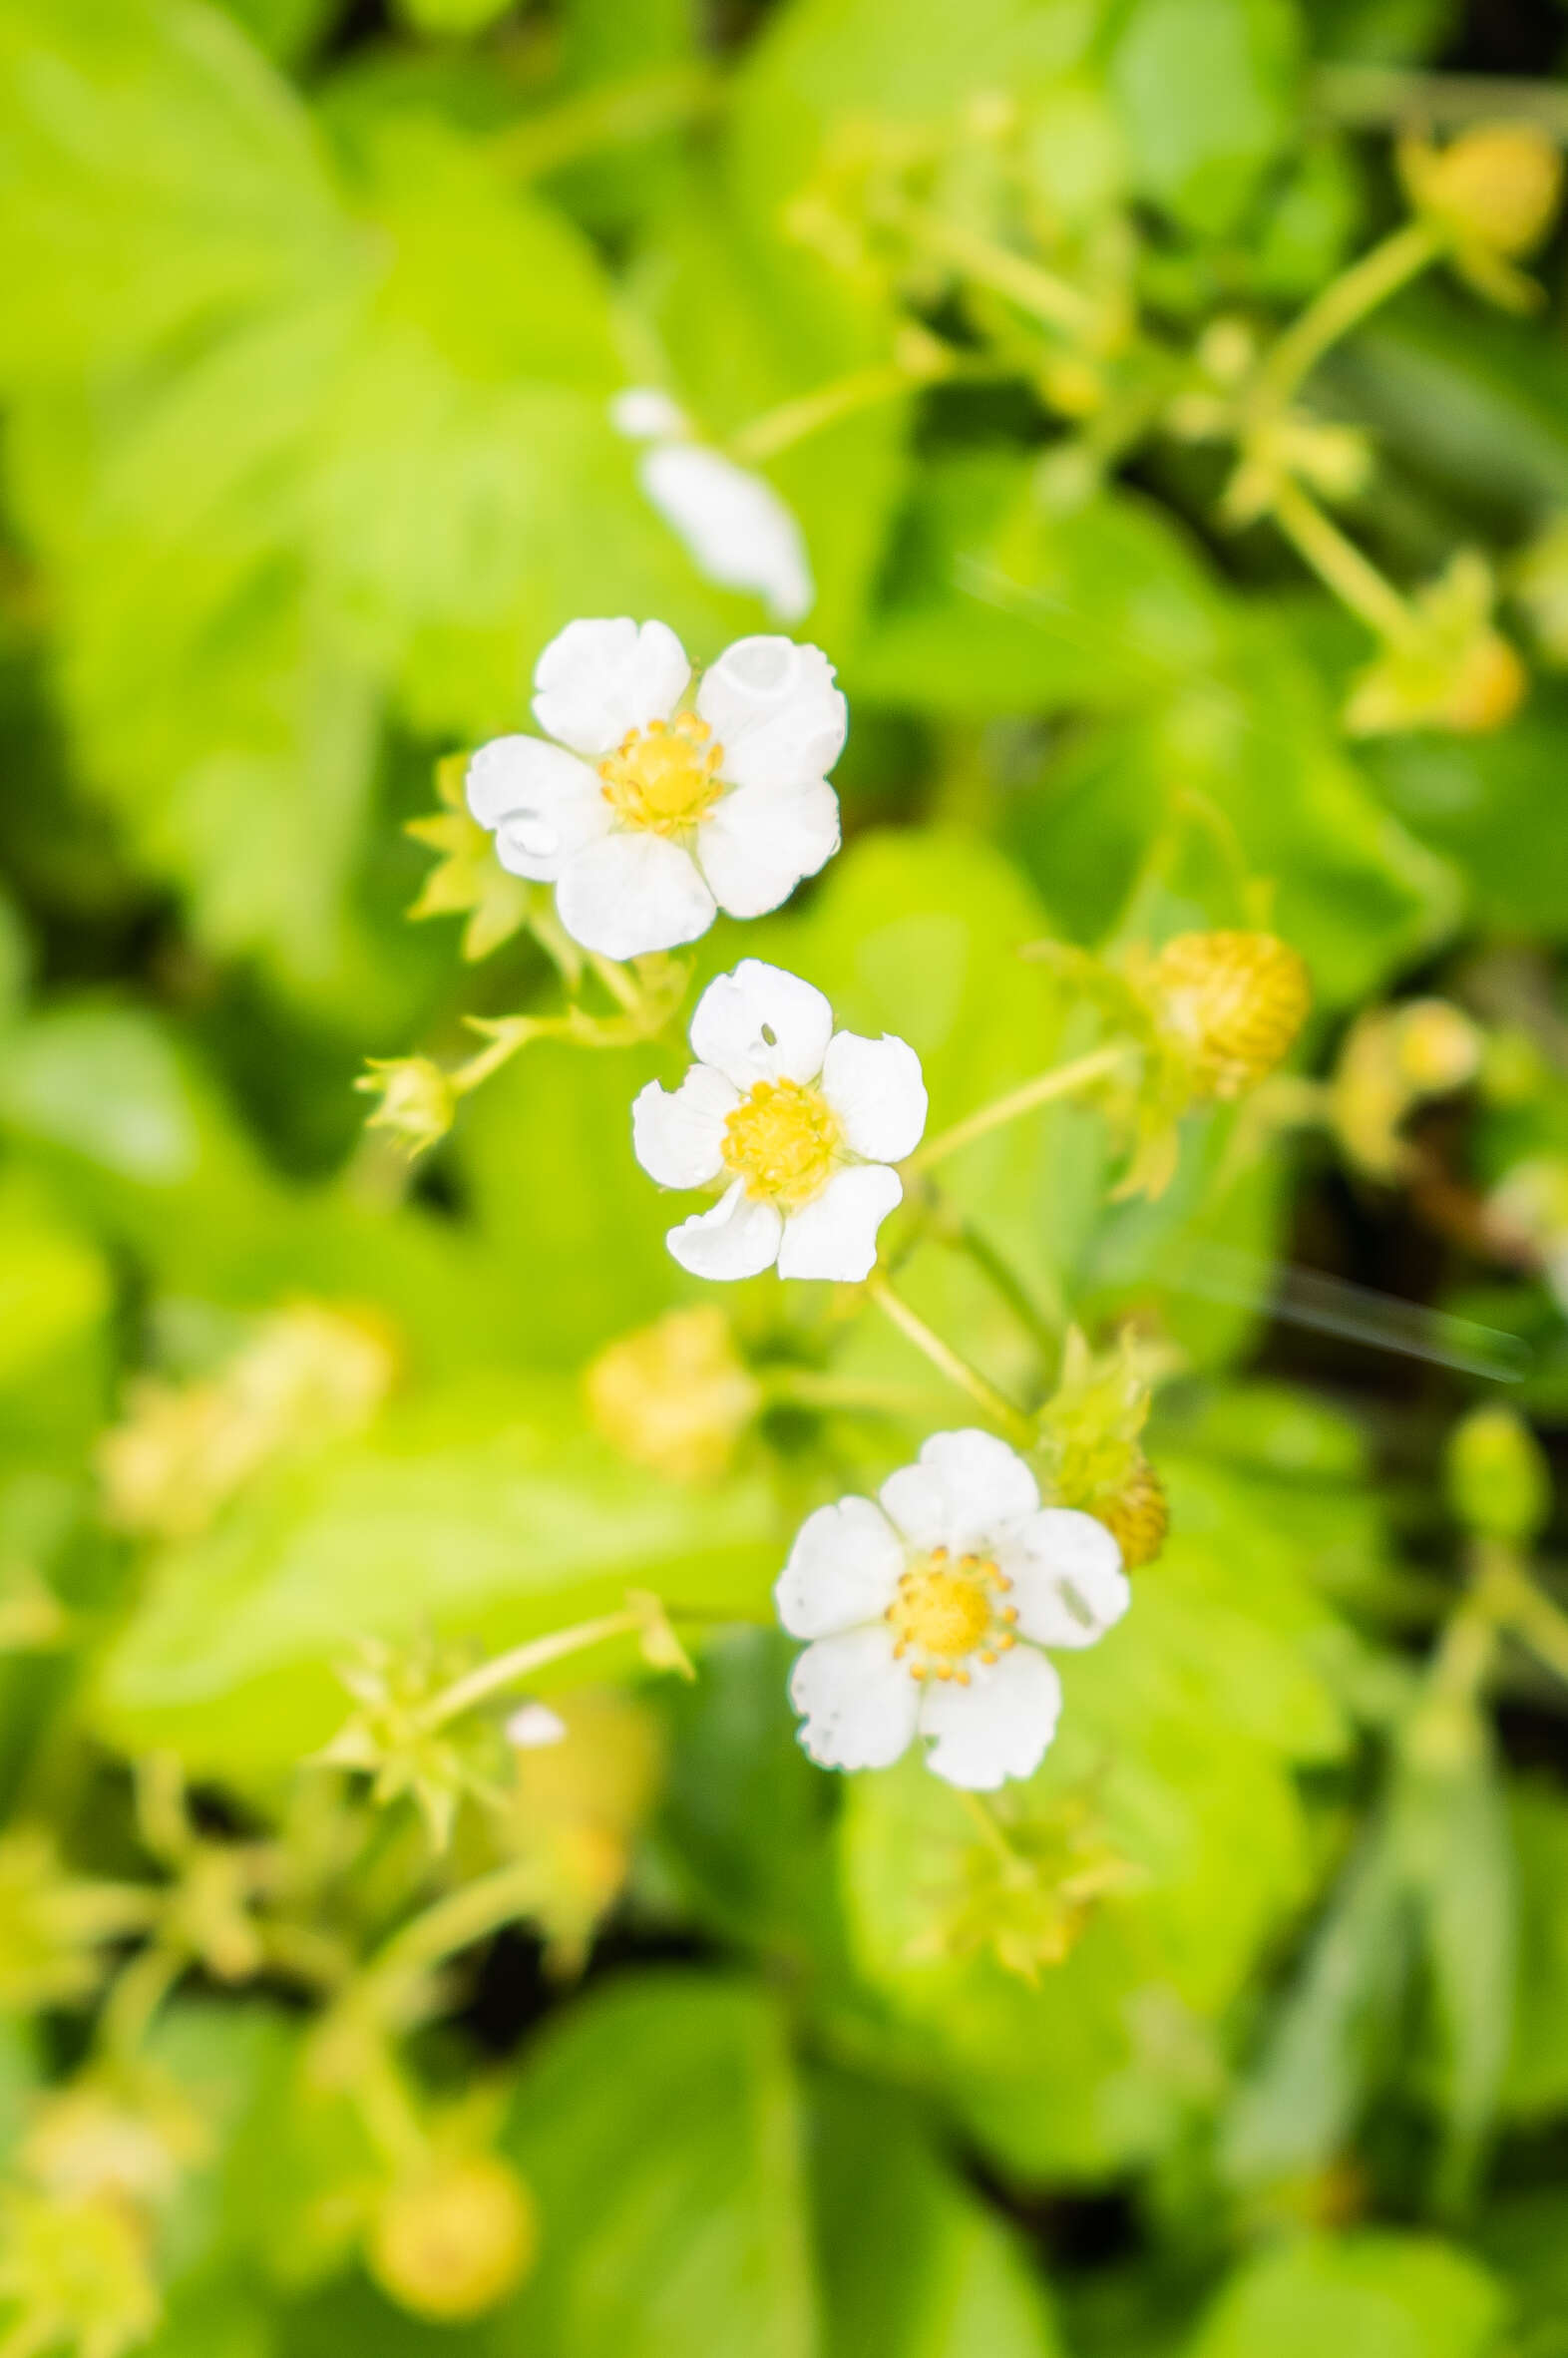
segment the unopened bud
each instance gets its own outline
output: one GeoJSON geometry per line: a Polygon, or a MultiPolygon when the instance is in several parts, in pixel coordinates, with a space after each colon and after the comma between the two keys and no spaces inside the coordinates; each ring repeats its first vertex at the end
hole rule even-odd
{"type": "Polygon", "coordinates": [[[495,2155],[474,2155],[436,2162],[429,2170],[394,2187],[383,2200],[372,2223],[366,2250],[367,2265],[382,2290],[401,2307],[436,2324],[460,2323],[484,2315],[508,2295],[529,2271],[539,2239],[533,2198],[516,2172],[495,2155]]]}
{"type": "Polygon", "coordinates": [[[1448,1494],[1454,1513],[1466,1529],[1480,1537],[1518,1543],[1534,1539],[1546,1522],[1551,1512],[1551,1484],[1547,1461],[1532,1431],[1511,1409],[1497,1406],[1476,1409],[1461,1422],[1449,1439],[1446,1468],[1448,1494]]]}
{"type": "Polygon", "coordinates": [[[379,1095],[381,1101],[368,1119],[368,1127],[388,1129],[413,1158],[439,1141],[449,1131],[456,1111],[456,1097],[447,1074],[430,1058],[415,1056],[396,1059],[371,1060],[366,1072],[353,1083],[358,1091],[379,1095]]]}
{"type": "Polygon", "coordinates": [[[1307,969],[1298,952],[1271,934],[1234,931],[1182,934],[1165,943],[1148,969],[1147,989],[1162,1025],[1186,1042],[1202,1094],[1232,1099],[1274,1069],[1291,1047],[1311,1006],[1311,986],[1307,969]]]}
{"type": "Polygon", "coordinates": [[[626,1457],[676,1481],[714,1481],[727,1470],[741,1435],[761,1407],[761,1391],[736,1351],[727,1319],[718,1308],[704,1307],[672,1313],[608,1346],[590,1365],[585,1378],[588,1411],[597,1429],[626,1457]]]}
{"type": "Polygon", "coordinates": [[[1418,208],[1462,241],[1470,241],[1507,260],[1526,256],[1544,240],[1557,209],[1562,192],[1562,161],[1555,142],[1531,124],[1480,125],[1461,134],[1441,151],[1421,143],[1406,143],[1399,162],[1411,198],[1418,208]]]}
{"type": "Polygon", "coordinates": [[[1399,1072],[1413,1090],[1423,1096],[1442,1095],[1460,1088],[1474,1078],[1482,1062],[1483,1038],[1477,1026],[1461,1010],[1443,999],[1431,997],[1406,1002],[1397,1009],[1393,1027],[1393,1047],[1399,1072]]]}
{"type": "Polygon", "coordinates": [[[1477,633],[1461,651],[1446,694],[1434,717],[1458,734],[1486,734],[1504,725],[1515,714],[1526,692],[1529,678],[1521,659],[1509,641],[1495,630],[1487,629],[1477,633]]]}

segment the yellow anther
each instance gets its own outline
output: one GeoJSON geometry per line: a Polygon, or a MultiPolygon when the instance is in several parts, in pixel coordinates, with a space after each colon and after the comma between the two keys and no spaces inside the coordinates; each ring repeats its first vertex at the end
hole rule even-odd
{"type": "Polygon", "coordinates": [[[616,750],[597,765],[604,796],[624,825],[668,837],[685,833],[707,814],[723,791],[717,772],[724,753],[705,722],[692,712],[681,712],[670,723],[658,718],[627,733],[616,750]]]}
{"type": "Polygon", "coordinates": [[[789,1079],[759,1081],[727,1117],[721,1154],[727,1171],[744,1182],[748,1196],[773,1203],[786,1211],[797,1210],[819,1196],[832,1174],[841,1143],[840,1122],[820,1090],[789,1079]]]}
{"type": "Polygon", "coordinates": [[[1008,1642],[999,1626],[1007,1612],[997,1613],[994,1598],[1000,1576],[993,1562],[972,1553],[955,1561],[949,1549],[939,1547],[910,1565],[900,1579],[898,1592],[884,1615],[895,1631],[895,1659],[909,1656],[912,1675],[970,1684],[969,1661],[995,1662],[996,1648],[1008,1642]]]}

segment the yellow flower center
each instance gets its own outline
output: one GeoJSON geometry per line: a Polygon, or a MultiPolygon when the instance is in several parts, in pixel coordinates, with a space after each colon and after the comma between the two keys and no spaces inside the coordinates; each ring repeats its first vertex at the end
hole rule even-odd
{"type": "Polygon", "coordinates": [[[785,1211],[797,1210],[820,1195],[832,1174],[841,1139],[840,1122],[819,1089],[788,1079],[758,1082],[726,1118],[722,1155],[726,1169],[744,1182],[748,1194],[758,1200],[772,1201],[785,1211]]]}
{"type": "Polygon", "coordinates": [[[915,1559],[902,1575],[896,1597],[884,1615],[895,1633],[895,1657],[907,1661],[912,1677],[970,1684],[969,1660],[990,1665],[1015,1644],[1016,1608],[1000,1601],[1012,1585],[993,1560],[969,1553],[957,1558],[944,1546],[915,1559]]]}
{"type": "Polygon", "coordinates": [[[603,794],[624,825],[669,837],[694,827],[719,798],[723,785],[717,774],[724,752],[707,725],[695,712],[681,712],[672,720],[655,719],[627,733],[616,750],[597,764],[603,794]]]}

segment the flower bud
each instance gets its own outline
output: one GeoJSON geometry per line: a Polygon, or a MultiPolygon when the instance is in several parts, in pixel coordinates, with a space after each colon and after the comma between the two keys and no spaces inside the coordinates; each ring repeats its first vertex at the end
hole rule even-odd
{"type": "Polygon", "coordinates": [[[1409,1001],[1399,1007],[1394,1018],[1393,1045],[1398,1071],[1413,1092],[1423,1097],[1445,1094],[1465,1086],[1479,1070],[1483,1045],[1481,1031],[1463,1011],[1441,998],[1431,997],[1409,1001]]]}
{"type": "Polygon", "coordinates": [[[728,1468],[742,1433],[759,1411],[761,1391],[736,1351],[726,1316],[715,1307],[674,1312],[610,1345],[590,1364],[585,1378],[589,1416],[602,1435],[627,1458],[675,1481],[706,1482],[718,1479],[728,1468]]]}
{"type": "Polygon", "coordinates": [[[1492,628],[1479,631],[1461,650],[1446,693],[1432,717],[1457,734],[1486,734],[1504,725],[1516,713],[1528,686],[1528,675],[1521,660],[1509,641],[1492,628]]]}
{"type": "Polygon", "coordinates": [[[1517,1543],[1529,1542],[1541,1531],[1551,1512],[1551,1485],[1547,1461],[1531,1429],[1509,1408],[1497,1406],[1474,1409],[1450,1435],[1445,1472],[1448,1494],[1453,1511],[1465,1528],[1479,1537],[1517,1543]]]}
{"type": "Polygon", "coordinates": [[[1400,169],[1414,204],[1462,242],[1471,242],[1506,260],[1526,256],[1542,242],[1550,227],[1562,194],[1562,162],[1555,142],[1531,124],[1480,125],[1461,134],[1441,151],[1419,142],[1406,143],[1400,154],[1400,169]]]}
{"type": "Polygon", "coordinates": [[[383,2199],[372,2222],[366,2249],[367,2266],[382,2290],[401,2307],[435,2324],[459,2323],[479,2317],[499,2304],[526,2276],[537,2248],[538,2232],[534,2201],[518,2174],[496,2155],[475,2155],[437,2160],[428,2170],[395,2186],[383,2199]]]}
{"type": "Polygon", "coordinates": [[[1147,971],[1145,990],[1164,1029],[1182,1039],[1193,1064],[1200,1094],[1216,1098],[1234,1098],[1281,1062],[1302,1026],[1311,1004],[1311,986],[1305,963],[1291,947],[1270,934],[1236,931],[1181,934],[1164,944],[1147,971]]]}
{"type": "Polygon", "coordinates": [[[380,1095],[380,1103],[368,1119],[368,1127],[388,1129],[413,1159],[440,1140],[450,1128],[456,1111],[456,1097],[447,1074],[429,1057],[416,1056],[394,1059],[373,1059],[354,1085],[358,1091],[380,1095]]]}

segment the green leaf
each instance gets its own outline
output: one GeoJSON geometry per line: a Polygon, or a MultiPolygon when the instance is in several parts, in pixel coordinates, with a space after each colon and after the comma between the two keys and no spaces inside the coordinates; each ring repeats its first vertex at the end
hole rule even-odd
{"type": "Polygon", "coordinates": [[[1568,1807],[1554,1786],[1536,1778],[1515,1783],[1508,1798],[1511,1844],[1516,1864],[1519,1903],[1517,1965],[1511,2045],[1502,2099],[1508,2117],[1526,2124],[1542,2123],[1568,2109],[1568,1807]]]}
{"type": "Polygon", "coordinates": [[[1297,14],[1287,0],[1136,0],[1111,56],[1110,71],[1142,189],[1195,230],[1212,233],[1234,227],[1265,171],[1280,155],[1294,130],[1301,38],[1297,14]]]}
{"type": "Polygon", "coordinates": [[[918,2112],[906,2097],[842,2078],[826,2078],[813,2086],[813,2187],[824,2318],[823,2358],[1059,2358],[1061,2346],[1047,2302],[1019,2241],[944,2164],[918,2112]]]}
{"type": "Polygon", "coordinates": [[[1244,2266],[1221,2294],[1190,2345],[1189,2358],[1317,2358],[1332,2350],[1341,2358],[1486,2358],[1494,2349],[1506,2306],[1500,2285],[1476,2260],[1432,2238],[1368,2230],[1334,2240],[1314,2235],[1266,2254],[1244,2266]]]}
{"type": "MultiPolygon", "coordinates": [[[[489,1378],[423,1397],[388,1415],[369,1438],[261,1482],[205,1537],[164,1555],[144,1602],[104,1662],[96,1700],[101,1726],[130,1751],[168,1743],[208,1767],[251,1772],[282,1767],[328,1741],[346,1710],[333,1670],[366,1634],[414,1638],[426,1626],[499,1648],[618,1607],[628,1586],[652,1589],[671,1604],[743,1619],[761,1615],[783,1546],[772,1495],[759,1476],[712,1493],[678,1489],[630,1467],[582,1429],[572,1387],[489,1378]]],[[[568,1684],[627,1661],[630,1648],[568,1664],[568,1684]]]]}
{"type": "Polygon", "coordinates": [[[539,2198],[542,2232],[540,2267],[509,2312],[496,2346],[502,2358],[544,2350],[597,2358],[813,2358],[818,2346],[806,2213],[800,2105],[778,2018],[767,1999],[742,1986],[692,1974],[651,1973],[592,1995],[559,2021],[527,2060],[506,2145],[539,2198]]]}

